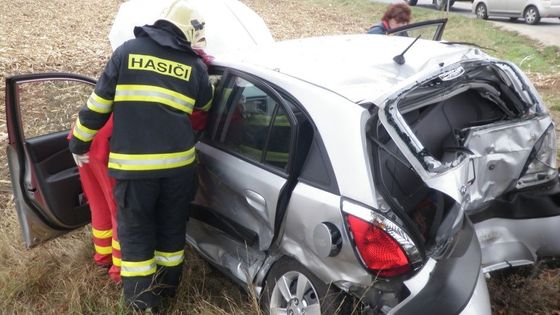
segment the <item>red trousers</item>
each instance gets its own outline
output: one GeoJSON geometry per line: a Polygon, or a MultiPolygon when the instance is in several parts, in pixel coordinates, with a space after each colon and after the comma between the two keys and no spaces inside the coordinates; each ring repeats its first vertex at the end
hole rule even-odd
{"type": "Polygon", "coordinates": [[[90,162],[79,168],[81,182],[83,190],[90,206],[93,241],[95,249],[94,259],[97,264],[103,266],[110,266],[109,273],[110,277],[116,282],[120,282],[121,253],[117,235],[117,225],[116,216],[117,210],[112,191],[116,181],[107,174],[107,167],[104,161],[99,161],[90,155],[90,162]]]}
{"type": "MultiPolygon", "coordinates": [[[[89,156],[90,162],[79,168],[80,178],[83,190],[89,204],[91,212],[91,220],[93,240],[95,251],[94,259],[97,265],[110,267],[109,272],[110,277],[116,282],[120,282],[121,253],[120,246],[117,235],[117,209],[113,194],[113,189],[115,185],[115,180],[108,175],[108,170],[109,140],[112,133],[113,123],[112,116],[95,136],[90,147],[89,156]]],[[[71,137],[72,133],[68,136],[71,137]]]]}

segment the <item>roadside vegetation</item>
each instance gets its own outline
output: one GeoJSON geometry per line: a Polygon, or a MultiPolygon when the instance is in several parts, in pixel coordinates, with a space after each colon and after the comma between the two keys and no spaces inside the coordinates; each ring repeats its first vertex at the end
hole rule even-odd
{"type": "MultiPolygon", "coordinates": [[[[95,266],[91,258],[93,252],[89,226],[30,250],[24,248],[11,190],[5,151],[1,150],[0,158],[0,314],[123,314],[129,311],[122,307],[119,287],[111,282],[105,270],[95,266]]],[[[34,72],[57,71],[72,72],[97,77],[111,53],[107,35],[120,1],[101,0],[97,1],[67,0],[38,2],[29,0],[0,1],[0,104],[4,99],[4,76],[34,72]]],[[[241,0],[262,16],[278,40],[331,34],[362,33],[371,25],[378,22],[387,6],[365,0],[241,0]]],[[[496,29],[488,22],[450,14],[444,39],[450,41],[472,42],[480,46],[487,53],[516,63],[529,75],[545,100],[553,110],[554,117],[560,117],[560,52],[559,48],[543,47],[536,42],[509,32],[496,29]]],[[[167,307],[167,314],[257,314],[259,310],[255,298],[236,285],[207,264],[197,255],[191,252],[186,260],[185,275],[177,300],[167,307]]],[[[547,260],[532,268],[501,272],[489,280],[494,314],[560,314],[560,263],[547,260]]],[[[420,8],[413,8],[413,20],[418,21],[442,17],[444,13],[420,8]]],[[[0,105],[0,139],[5,146],[7,140],[4,107],[0,105]]]]}

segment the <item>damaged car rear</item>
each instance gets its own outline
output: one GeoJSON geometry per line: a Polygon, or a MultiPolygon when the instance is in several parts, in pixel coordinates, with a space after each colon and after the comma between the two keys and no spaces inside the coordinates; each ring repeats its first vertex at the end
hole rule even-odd
{"type": "MultiPolygon", "coordinates": [[[[560,251],[557,228],[560,221],[558,206],[558,173],[556,165],[556,138],[554,124],[546,108],[531,84],[515,65],[490,58],[475,58],[447,66],[391,95],[377,108],[373,108],[367,134],[370,142],[376,186],[383,196],[388,208],[412,220],[414,233],[422,245],[425,255],[442,263],[458,249],[462,227],[474,222],[482,252],[481,266],[484,272],[534,263],[538,256],[557,256],[560,251]]],[[[469,283],[463,274],[461,279],[463,286],[469,283]]],[[[460,268],[457,272],[468,273],[469,269],[460,268]]]]}

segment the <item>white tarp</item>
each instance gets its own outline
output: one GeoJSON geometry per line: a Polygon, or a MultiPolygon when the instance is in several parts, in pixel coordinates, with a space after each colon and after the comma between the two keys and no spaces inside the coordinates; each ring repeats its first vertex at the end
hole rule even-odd
{"type": "MultiPolygon", "coordinates": [[[[261,44],[273,42],[272,35],[261,17],[249,8],[237,0],[184,0],[191,4],[205,20],[205,30],[207,42],[206,52],[212,56],[244,49],[249,49],[261,44]]],[[[134,27],[154,23],[159,17],[165,6],[172,1],[168,0],[159,1],[149,0],[129,0],[121,5],[113,23],[112,29],[109,34],[109,39],[113,50],[127,40],[134,38],[133,31],[134,27]]]]}

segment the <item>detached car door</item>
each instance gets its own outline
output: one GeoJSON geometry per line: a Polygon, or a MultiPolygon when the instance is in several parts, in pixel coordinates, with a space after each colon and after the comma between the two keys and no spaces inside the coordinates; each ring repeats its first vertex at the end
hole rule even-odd
{"type": "MultiPolygon", "coordinates": [[[[205,136],[197,145],[197,157],[199,161],[199,175],[200,185],[196,203],[205,206],[204,215],[214,215],[211,219],[203,219],[206,223],[218,224],[222,230],[226,230],[248,245],[257,247],[261,250],[267,249],[273,240],[278,209],[282,208],[282,195],[288,191],[290,157],[294,135],[294,116],[285,100],[272,88],[257,78],[228,70],[218,87],[205,136]]],[[[200,219],[196,212],[191,215],[200,219]]]]}
{"type": "Polygon", "coordinates": [[[7,154],[17,212],[25,243],[28,248],[87,224],[90,220],[89,209],[82,192],[77,168],[68,149],[67,135],[79,109],[86,101],[94,88],[95,80],[78,75],[47,73],[44,74],[20,75],[6,78],[6,108],[8,136],[7,154]]]}

